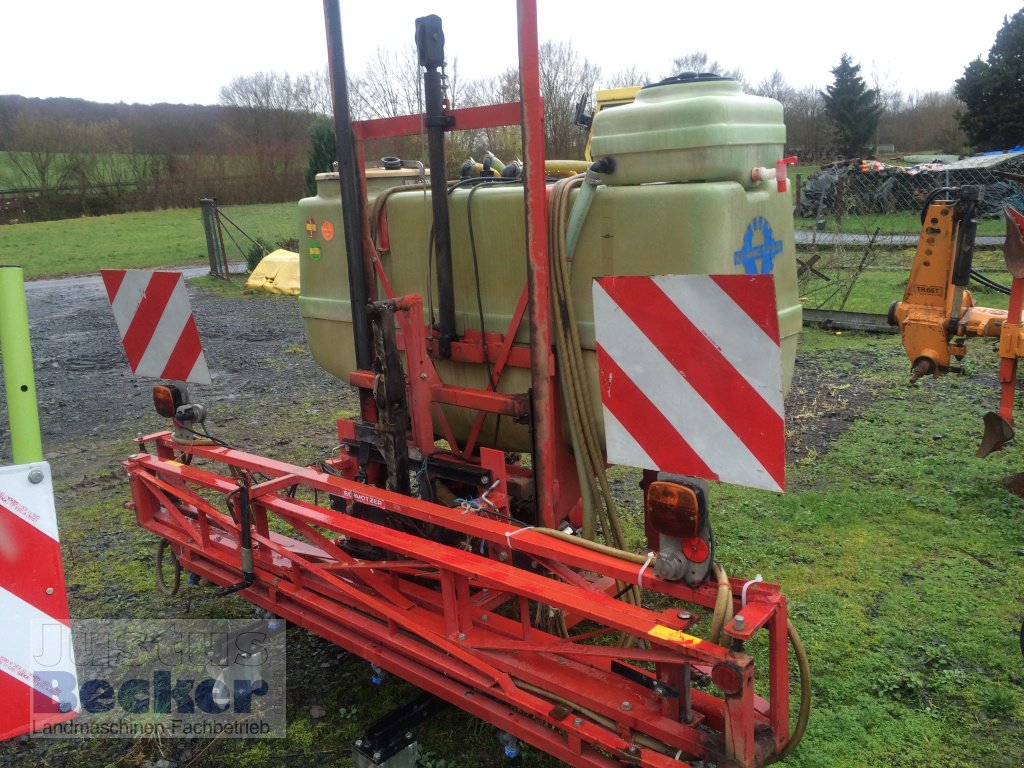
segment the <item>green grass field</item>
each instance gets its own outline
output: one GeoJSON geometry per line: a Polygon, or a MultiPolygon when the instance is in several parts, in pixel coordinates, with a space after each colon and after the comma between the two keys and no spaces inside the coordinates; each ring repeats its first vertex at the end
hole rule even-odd
{"type": "MultiPolygon", "coordinates": [[[[865,215],[848,215],[838,225],[830,217],[827,224],[829,233],[837,232],[870,236],[877,231],[881,234],[904,233],[917,234],[921,227],[920,213],[909,212],[865,215]]],[[[978,236],[1005,236],[1006,226],[1002,218],[996,219],[983,219],[978,222],[977,231],[978,236]]],[[[817,222],[816,217],[797,217],[794,222],[796,229],[811,231],[816,230],[817,222]]]]}
{"type": "MultiPolygon", "coordinates": [[[[862,255],[863,245],[859,250],[851,248],[845,249],[820,248],[817,252],[823,257],[814,266],[831,280],[813,277],[801,288],[805,307],[835,309],[884,315],[893,301],[902,299],[914,255],[914,249],[886,249],[877,251],[871,264],[857,276],[846,305],[840,308],[840,301],[846,284],[851,280],[862,255]]],[[[974,266],[992,280],[1008,287],[1011,279],[1005,269],[1002,251],[988,247],[975,251],[974,266]]],[[[1008,296],[972,281],[970,286],[976,305],[1002,309],[1007,309],[1008,296]]],[[[799,258],[806,259],[814,251],[802,248],[798,253],[799,258]]]]}
{"type": "MultiPolygon", "coordinates": [[[[209,263],[200,208],[125,214],[6,226],[0,226],[0,263],[22,265],[27,279],[62,275],[93,273],[103,268],[151,268],[173,266],[201,266],[209,263]]],[[[296,203],[281,204],[224,207],[223,212],[254,238],[261,238],[272,245],[299,235],[296,203]]],[[[245,249],[250,244],[230,227],[225,227],[225,246],[230,262],[244,262],[244,256],[231,240],[228,232],[234,234],[240,246],[245,249]]]]}

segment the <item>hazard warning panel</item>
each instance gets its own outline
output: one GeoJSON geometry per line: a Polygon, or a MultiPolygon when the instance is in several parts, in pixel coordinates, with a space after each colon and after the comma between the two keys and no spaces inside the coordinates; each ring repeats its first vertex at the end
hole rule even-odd
{"type": "Polygon", "coordinates": [[[595,280],[593,290],[596,341],[608,458],[609,462],[776,491],[785,489],[784,423],[780,348],[773,276],[769,275],[606,277],[595,280]]]}
{"type": "Polygon", "coordinates": [[[46,462],[0,468],[0,635],[0,741],[65,721],[76,716],[79,706],[76,668],[70,638],[70,620],[58,538],[50,468],[46,462]]]}
{"type": "Polygon", "coordinates": [[[211,379],[181,273],[177,272],[133,270],[101,270],[102,276],[132,373],[141,376],[209,384],[211,379]]]}

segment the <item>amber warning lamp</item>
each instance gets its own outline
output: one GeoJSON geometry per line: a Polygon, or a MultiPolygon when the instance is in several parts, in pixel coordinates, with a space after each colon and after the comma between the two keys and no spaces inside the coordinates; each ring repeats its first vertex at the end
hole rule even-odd
{"type": "Polygon", "coordinates": [[[171,384],[161,384],[154,387],[152,392],[154,405],[156,412],[161,416],[172,419],[174,418],[178,408],[184,405],[185,399],[181,390],[178,386],[171,384]]]}
{"type": "Polygon", "coordinates": [[[647,494],[647,506],[650,523],[658,533],[678,539],[688,539],[698,535],[703,521],[703,510],[696,493],[692,488],[671,482],[655,481],[649,486],[647,494]]]}

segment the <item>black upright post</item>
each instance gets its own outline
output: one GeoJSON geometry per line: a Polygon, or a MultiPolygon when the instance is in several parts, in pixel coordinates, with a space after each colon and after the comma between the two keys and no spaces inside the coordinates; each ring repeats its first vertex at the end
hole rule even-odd
{"type": "Polygon", "coordinates": [[[345,244],[348,270],[352,320],[357,368],[369,371],[373,361],[373,338],[367,311],[369,297],[368,274],[362,248],[363,203],[357,172],[347,79],[343,48],[339,1],[335,0],[324,0],[324,9],[331,80],[335,130],[345,244]]]}
{"type": "Polygon", "coordinates": [[[437,15],[416,18],[416,42],[420,67],[425,67],[424,78],[425,125],[427,130],[433,219],[433,233],[439,308],[439,354],[445,358],[451,357],[451,344],[456,332],[454,291],[447,189],[445,146],[445,131],[452,119],[444,114],[442,78],[439,69],[444,66],[444,37],[441,20],[437,15]]]}

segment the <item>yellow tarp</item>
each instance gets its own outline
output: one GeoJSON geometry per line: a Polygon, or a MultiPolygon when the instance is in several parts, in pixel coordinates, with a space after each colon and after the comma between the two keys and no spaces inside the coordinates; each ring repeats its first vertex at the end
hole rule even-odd
{"type": "Polygon", "coordinates": [[[299,268],[299,254],[290,251],[279,249],[265,256],[259,263],[246,282],[246,287],[253,290],[259,290],[272,293],[292,295],[299,295],[300,291],[299,268]]]}

